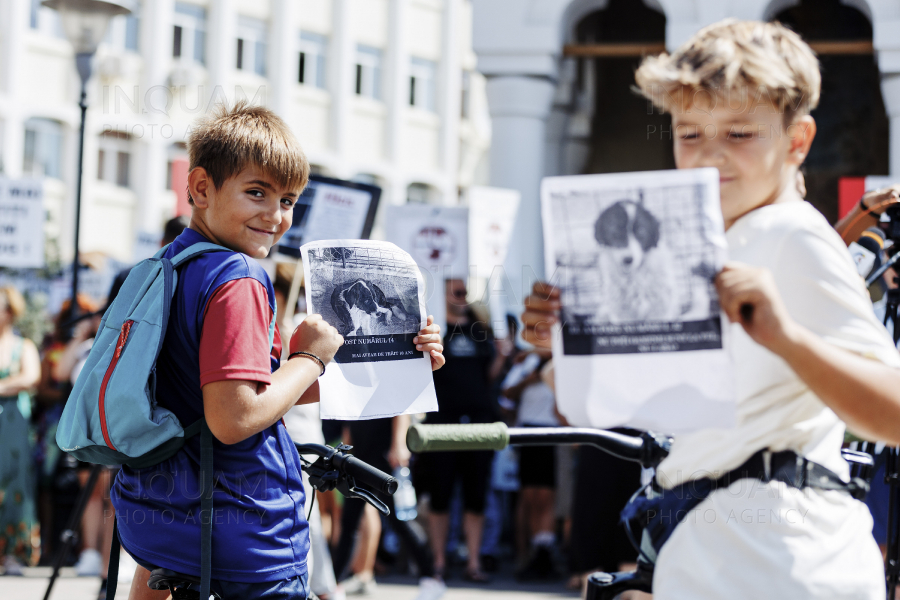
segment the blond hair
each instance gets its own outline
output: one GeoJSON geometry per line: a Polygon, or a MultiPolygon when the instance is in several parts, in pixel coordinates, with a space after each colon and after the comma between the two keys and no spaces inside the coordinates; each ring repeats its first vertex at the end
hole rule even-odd
{"type": "Polygon", "coordinates": [[[6,305],[6,308],[12,316],[14,321],[19,319],[25,314],[27,307],[26,301],[22,295],[15,287],[9,286],[2,286],[0,290],[6,305]]]}
{"type": "MultiPolygon", "coordinates": [[[[204,168],[210,176],[216,189],[220,189],[226,180],[252,165],[259,168],[280,186],[301,192],[308,182],[310,169],[309,162],[293,134],[283,120],[267,108],[249,105],[246,101],[240,101],[232,108],[222,105],[217,106],[211,115],[199,121],[192,129],[188,139],[189,165],[190,170],[200,167],[204,168]]],[[[189,194],[189,202],[194,203],[189,194]]]]}
{"type": "Polygon", "coordinates": [[[733,92],[749,93],[769,101],[784,114],[787,124],[798,116],[809,114],[818,104],[821,87],[821,77],[817,58],[811,48],[794,32],[778,22],[742,21],[727,19],[703,28],[673,53],[645,58],[635,75],[638,91],[664,111],[672,111],[673,103],[689,101],[699,91],[710,93],[714,97],[733,92]]]}

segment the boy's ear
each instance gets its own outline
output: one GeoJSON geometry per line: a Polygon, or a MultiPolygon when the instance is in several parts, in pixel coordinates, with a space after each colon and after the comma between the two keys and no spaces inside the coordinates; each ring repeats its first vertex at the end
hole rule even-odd
{"type": "Polygon", "coordinates": [[[202,167],[198,166],[191,170],[188,176],[188,190],[191,198],[195,206],[199,208],[207,208],[209,203],[209,195],[213,186],[213,182],[207,171],[202,167]]]}
{"type": "Polygon", "coordinates": [[[798,166],[802,164],[807,156],[816,133],[817,127],[814,118],[808,114],[795,119],[787,129],[787,133],[790,139],[790,144],[788,161],[798,166]]]}

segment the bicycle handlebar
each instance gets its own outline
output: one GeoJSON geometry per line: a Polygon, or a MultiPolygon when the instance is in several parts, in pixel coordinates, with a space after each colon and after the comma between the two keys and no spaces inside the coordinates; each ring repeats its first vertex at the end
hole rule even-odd
{"type": "Polygon", "coordinates": [[[394,477],[378,469],[343,451],[341,446],[336,449],[325,445],[309,443],[311,444],[295,444],[299,454],[313,454],[330,460],[334,467],[343,474],[352,477],[359,482],[369,486],[381,492],[392,495],[398,490],[399,483],[394,477]]]}
{"type": "Polygon", "coordinates": [[[351,455],[342,454],[339,459],[337,455],[333,458],[335,466],[358,481],[374,488],[379,491],[392,495],[397,491],[399,484],[397,480],[393,477],[351,455]]]}
{"type": "Polygon", "coordinates": [[[640,463],[643,467],[654,467],[667,455],[671,444],[671,438],[647,432],[635,437],[610,431],[597,429],[558,427],[508,428],[503,422],[489,424],[418,424],[410,427],[407,434],[407,445],[412,452],[456,451],[461,450],[501,450],[510,445],[539,445],[588,444],[624,460],[640,463]]]}

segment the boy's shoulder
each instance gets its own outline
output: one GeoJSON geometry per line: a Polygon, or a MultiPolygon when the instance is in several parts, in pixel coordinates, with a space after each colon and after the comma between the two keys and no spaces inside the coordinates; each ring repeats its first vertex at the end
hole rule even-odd
{"type": "MultiPolygon", "coordinates": [[[[257,280],[267,289],[271,289],[271,281],[266,271],[257,261],[242,253],[230,250],[228,251],[208,252],[192,260],[182,269],[184,281],[194,283],[190,287],[196,287],[196,291],[201,292],[212,293],[223,284],[236,279],[249,278],[257,280]]],[[[209,241],[199,233],[187,228],[175,241],[166,252],[167,257],[172,258],[178,253],[195,244],[209,241]]]]}
{"type": "Polygon", "coordinates": [[[807,201],[796,201],[769,205],[755,209],[737,220],[727,233],[730,248],[751,245],[776,251],[788,242],[792,245],[802,244],[806,241],[822,242],[837,249],[846,250],[840,237],[820,212],[807,201]]]}

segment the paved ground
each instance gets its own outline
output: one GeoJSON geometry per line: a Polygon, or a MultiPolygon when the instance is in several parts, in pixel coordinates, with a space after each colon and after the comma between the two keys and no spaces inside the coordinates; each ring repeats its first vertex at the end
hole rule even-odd
{"type": "MultiPolygon", "coordinates": [[[[443,600],[576,600],[579,595],[565,590],[562,581],[548,584],[520,584],[511,577],[500,575],[487,585],[477,586],[456,580],[447,581],[449,589],[443,600]]],[[[46,590],[50,573],[50,568],[26,569],[26,577],[0,577],[0,600],[41,600],[46,590]]],[[[72,568],[64,568],[54,587],[50,600],[95,600],[99,585],[99,578],[76,577],[72,568]]],[[[410,577],[391,576],[379,579],[379,585],[372,596],[348,596],[348,600],[414,600],[417,589],[415,580],[410,577]]],[[[126,591],[116,594],[119,600],[127,600],[127,584],[126,591]]]]}

